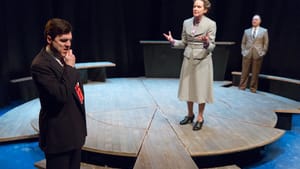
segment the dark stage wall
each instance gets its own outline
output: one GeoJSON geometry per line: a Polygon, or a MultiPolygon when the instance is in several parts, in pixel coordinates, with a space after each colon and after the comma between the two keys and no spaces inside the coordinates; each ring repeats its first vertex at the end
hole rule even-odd
{"type": "MultiPolygon", "coordinates": [[[[30,62],[43,46],[43,28],[48,18],[57,17],[69,20],[74,27],[73,36],[73,49],[78,61],[98,61],[105,60],[115,62],[118,67],[108,69],[108,76],[144,76],[142,49],[139,40],[163,40],[162,33],[171,29],[175,38],[180,38],[183,20],[192,16],[192,0],[111,0],[107,1],[97,0],[72,1],[62,0],[29,0],[25,1],[9,0],[0,0],[0,43],[1,48],[0,53],[0,81],[0,92],[5,91],[10,79],[29,75],[30,62]]],[[[262,25],[269,29],[270,43],[269,51],[265,59],[263,65],[262,73],[300,79],[299,58],[300,30],[299,14],[300,0],[212,0],[212,9],[208,15],[217,22],[217,41],[233,41],[237,42],[230,56],[226,79],[230,79],[230,70],[241,70],[240,43],[244,29],[250,27],[252,16],[257,13],[261,15],[263,20],[262,25]]]]}

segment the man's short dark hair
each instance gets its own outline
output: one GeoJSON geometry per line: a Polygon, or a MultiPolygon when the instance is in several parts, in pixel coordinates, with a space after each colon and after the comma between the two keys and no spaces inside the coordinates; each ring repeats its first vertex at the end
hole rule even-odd
{"type": "Polygon", "coordinates": [[[72,32],[72,25],[67,21],[63,19],[58,18],[54,18],[49,20],[48,21],[45,26],[44,33],[46,39],[48,35],[54,40],[57,35],[67,34],[68,33],[72,32]]]}

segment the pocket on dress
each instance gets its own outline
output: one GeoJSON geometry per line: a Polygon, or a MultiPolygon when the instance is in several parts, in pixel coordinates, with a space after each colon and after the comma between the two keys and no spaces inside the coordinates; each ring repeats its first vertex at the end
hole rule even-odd
{"type": "Polygon", "coordinates": [[[186,47],[184,51],[184,56],[188,58],[190,58],[191,52],[192,54],[192,49],[190,47],[186,47]]]}

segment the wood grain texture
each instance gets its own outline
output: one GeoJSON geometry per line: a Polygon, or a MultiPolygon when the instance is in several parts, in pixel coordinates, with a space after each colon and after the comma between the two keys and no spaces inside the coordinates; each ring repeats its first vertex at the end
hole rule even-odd
{"type": "Polygon", "coordinates": [[[140,153],[135,164],[134,169],[145,169],[143,168],[152,169],[184,169],[182,168],[194,169],[198,168],[189,154],[185,149],[182,143],[178,139],[171,126],[166,119],[162,115],[160,111],[156,112],[147,135],[144,142],[140,153]]]}
{"type": "Polygon", "coordinates": [[[140,148],[149,126],[155,109],[153,108],[148,108],[144,109],[128,110],[125,112],[123,111],[111,113],[107,113],[105,112],[99,116],[100,115],[88,115],[87,121],[88,129],[88,135],[87,139],[83,149],[89,151],[100,153],[115,155],[123,156],[136,157],[140,148]]]}
{"type": "MultiPolygon", "coordinates": [[[[179,126],[179,121],[187,114],[185,102],[181,102],[177,99],[178,79],[117,78],[113,79],[107,79],[106,83],[94,82],[84,85],[85,90],[88,132],[88,136],[83,149],[99,153],[133,157],[138,157],[142,149],[147,145],[144,157],[153,155],[160,149],[151,141],[165,140],[167,144],[170,136],[178,146],[178,150],[172,145],[167,145],[171,150],[179,151],[182,147],[191,156],[206,156],[236,152],[247,150],[266,145],[275,141],[283,135],[285,131],[274,128],[277,118],[273,110],[294,110],[299,108],[299,102],[276,96],[271,94],[260,92],[256,94],[245,91],[241,91],[234,87],[225,88],[223,82],[214,82],[214,86],[215,103],[206,105],[204,117],[205,121],[202,131],[192,131],[192,125],[179,126]],[[162,118],[155,117],[153,121],[154,114],[159,114],[162,118]]],[[[26,138],[36,138],[38,133],[34,129],[38,128],[37,121],[40,105],[38,99],[34,99],[9,111],[0,117],[0,141],[4,142],[12,140],[18,140],[26,138]]],[[[196,104],[194,109],[197,110],[196,104]]]]}
{"type": "Polygon", "coordinates": [[[21,105],[14,108],[0,117],[0,142],[16,141],[17,140],[36,138],[38,137],[38,133],[31,128],[31,123],[32,119],[34,119],[38,117],[39,112],[40,108],[40,104],[38,98],[33,100],[25,103],[21,105]]]}
{"type": "Polygon", "coordinates": [[[276,109],[278,110],[274,110],[274,112],[281,113],[285,113],[290,114],[288,113],[293,114],[300,114],[300,109],[276,109]]]}
{"type": "MultiPolygon", "coordinates": [[[[82,161],[80,168],[81,169],[114,169],[106,166],[100,166],[84,163],[82,161]]],[[[46,169],[46,161],[45,159],[40,161],[39,161],[34,164],[35,167],[39,169],[46,169]]]]}
{"type": "Polygon", "coordinates": [[[216,167],[210,168],[203,168],[206,169],[239,169],[241,168],[236,165],[229,165],[227,166],[216,167]]]}

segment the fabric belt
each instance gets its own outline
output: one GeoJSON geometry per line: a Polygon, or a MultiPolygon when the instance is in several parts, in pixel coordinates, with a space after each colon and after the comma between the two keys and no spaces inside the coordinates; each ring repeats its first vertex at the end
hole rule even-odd
{"type": "Polygon", "coordinates": [[[205,49],[203,43],[189,43],[188,42],[187,47],[189,47],[193,49],[205,49]]]}

